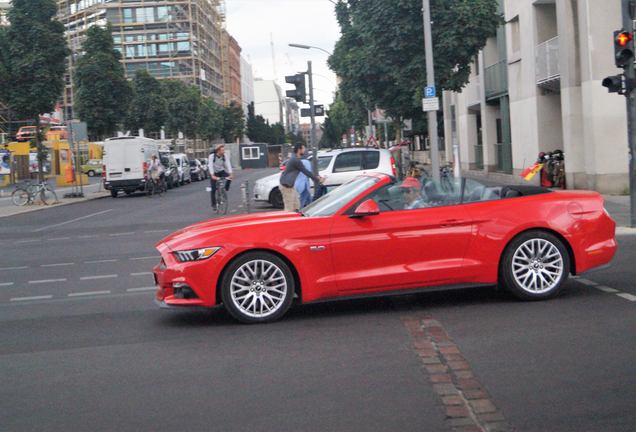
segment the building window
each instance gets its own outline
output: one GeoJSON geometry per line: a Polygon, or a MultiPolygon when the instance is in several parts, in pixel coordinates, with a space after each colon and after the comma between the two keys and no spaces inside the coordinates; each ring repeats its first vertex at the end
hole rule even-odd
{"type": "Polygon", "coordinates": [[[256,160],[260,159],[260,152],[259,147],[243,147],[242,150],[242,159],[245,160],[256,160]]]}
{"type": "Polygon", "coordinates": [[[125,8],[123,11],[123,19],[124,23],[132,23],[135,21],[134,14],[134,9],[130,8],[125,8]]]}

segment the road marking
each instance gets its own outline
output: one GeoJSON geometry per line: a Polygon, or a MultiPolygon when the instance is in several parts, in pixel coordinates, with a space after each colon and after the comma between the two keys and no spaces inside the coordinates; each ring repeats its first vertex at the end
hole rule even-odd
{"type": "Polygon", "coordinates": [[[66,295],[69,297],[79,297],[83,296],[104,295],[109,294],[112,292],[109,290],[104,290],[102,291],[82,292],[70,293],[66,295]]]}
{"type": "Polygon", "coordinates": [[[17,270],[27,269],[29,267],[27,266],[19,266],[15,267],[10,267],[0,268],[0,271],[17,270]]]}
{"type": "Polygon", "coordinates": [[[113,209],[110,209],[99,212],[80,217],[70,220],[56,224],[51,225],[43,227],[33,231],[34,232],[41,232],[49,229],[55,227],[57,227],[65,225],[79,221],[85,219],[104,214],[113,211],[113,209]]]}
{"type": "Polygon", "coordinates": [[[29,284],[40,284],[51,283],[62,282],[66,282],[67,280],[66,278],[63,278],[59,279],[52,279],[40,280],[36,280],[28,281],[29,284]]]}
{"type": "Polygon", "coordinates": [[[112,278],[116,278],[119,276],[116,274],[111,274],[107,275],[100,275],[90,276],[80,277],[80,281],[91,280],[105,279],[112,278]]]}
{"type": "Polygon", "coordinates": [[[150,272],[138,272],[136,273],[132,273],[129,275],[134,276],[142,276],[151,275],[154,273],[150,272]]]}
{"type": "Polygon", "coordinates": [[[606,286],[602,286],[598,285],[600,286],[596,286],[597,289],[606,293],[618,293],[619,291],[613,288],[611,288],[606,286]]]}
{"type": "Polygon", "coordinates": [[[55,267],[68,266],[75,265],[75,263],[71,262],[67,262],[69,263],[62,263],[46,264],[42,264],[41,267],[55,267]]]}
{"type": "Polygon", "coordinates": [[[3,282],[5,283],[0,283],[0,287],[12,286],[15,283],[13,282],[3,282]]]}
{"type": "Polygon", "coordinates": [[[13,302],[25,301],[38,300],[52,299],[53,295],[43,295],[41,296],[21,297],[11,298],[10,301],[13,302]]]}
{"type": "Polygon", "coordinates": [[[37,239],[33,239],[31,240],[21,240],[16,242],[17,244],[21,244],[34,243],[40,242],[41,241],[37,239]]]}
{"type": "Polygon", "coordinates": [[[158,288],[154,287],[141,287],[139,288],[130,288],[125,291],[130,292],[141,292],[150,291],[154,291],[158,288]]]}
{"type": "Polygon", "coordinates": [[[55,237],[57,238],[52,238],[46,239],[49,241],[57,241],[66,240],[70,240],[70,237],[55,237]]]}
{"type": "Polygon", "coordinates": [[[170,230],[164,229],[166,230],[147,230],[143,232],[145,233],[160,233],[171,232],[171,230],[170,230]]]}
{"type": "Polygon", "coordinates": [[[99,237],[99,235],[82,235],[77,237],[80,239],[86,239],[95,238],[99,237]]]}
{"type": "Polygon", "coordinates": [[[599,284],[595,282],[587,279],[581,278],[580,277],[577,281],[588,286],[596,286],[599,284]]]}
{"type": "Polygon", "coordinates": [[[87,264],[104,263],[118,262],[118,259],[104,259],[102,260],[96,260],[86,261],[83,263],[87,264]]]}
{"type": "Polygon", "coordinates": [[[113,237],[126,236],[133,235],[136,233],[134,232],[125,232],[123,233],[117,233],[109,234],[109,237],[113,237]]]}
{"type": "Polygon", "coordinates": [[[160,256],[146,256],[144,257],[139,257],[129,258],[129,260],[134,261],[139,260],[143,260],[160,259],[160,256]]]}
{"type": "Polygon", "coordinates": [[[616,295],[627,300],[634,302],[636,301],[636,296],[631,294],[625,293],[617,293],[616,295]]]}

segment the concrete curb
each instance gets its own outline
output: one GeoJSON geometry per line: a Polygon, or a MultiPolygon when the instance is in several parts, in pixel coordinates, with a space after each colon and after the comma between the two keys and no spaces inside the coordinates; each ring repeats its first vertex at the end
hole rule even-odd
{"type": "Polygon", "coordinates": [[[62,206],[76,204],[103,198],[110,197],[110,192],[106,191],[99,192],[90,192],[86,194],[84,198],[62,198],[57,204],[51,205],[34,204],[29,206],[19,207],[13,205],[0,207],[0,218],[8,217],[37,211],[55,208],[62,206]]]}

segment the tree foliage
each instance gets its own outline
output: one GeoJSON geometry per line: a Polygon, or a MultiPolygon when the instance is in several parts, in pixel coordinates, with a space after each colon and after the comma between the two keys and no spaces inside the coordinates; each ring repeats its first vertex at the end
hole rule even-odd
{"type": "Polygon", "coordinates": [[[126,127],[131,130],[144,129],[146,134],[159,132],[164,125],[168,116],[168,108],[166,100],[162,92],[162,87],[158,80],[150,75],[147,71],[139,70],[136,73],[132,83],[132,98],[128,115],[126,122],[126,127]]]}
{"type": "Polygon", "coordinates": [[[181,131],[188,138],[195,138],[199,130],[200,112],[202,108],[202,100],[200,92],[198,88],[178,80],[166,80],[161,82],[163,96],[166,101],[167,107],[167,115],[165,124],[165,128],[168,133],[174,135],[181,131]]]}
{"type": "Polygon", "coordinates": [[[87,123],[89,134],[93,137],[99,139],[114,135],[127,113],[131,89],[125,75],[123,66],[120,62],[121,54],[114,47],[110,25],[105,28],[94,26],[87,31],[87,37],[83,45],[84,54],[78,61],[75,73],[75,109],[80,118],[87,123]]]}
{"type": "Polygon", "coordinates": [[[233,142],[238,138],[242,137],[245,130],[245,118],[243,108],[235,102],[232,102],[227,106],[222,109],[223,121],[222,136],[226,143],[233,142]]]}
{"type": "Polygon", "coordinates": [[[199,113],[198,132],[201,138],[211,141],[220,137],[223,131],[223,115],[221,107],[212,100],[213,99],[203,98],[201,104],[199,113]]]}
{"type": "MultiPolygon", "coordinates": [[[[339,0],[336,12],[342,35],[328,63],[341,79],[340,92],[343,100],[349,108],[359,111],[381,107],[393,118],[410,117],[417,113],[421,116],[420,103],[426,78],[421,0],[339,0]]],[[[470,72],[470,64],[480,49],[484,47],[487,38],[494,35],[502,19],[497,12],[497,0],[431,0],[431,13],[437,85],[440,89],[459,91],[467,82],[470,72]]]]}

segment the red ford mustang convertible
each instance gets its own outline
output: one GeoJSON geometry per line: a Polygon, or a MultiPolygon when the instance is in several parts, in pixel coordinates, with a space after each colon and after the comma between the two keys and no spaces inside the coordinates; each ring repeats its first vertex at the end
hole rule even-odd
{"type": "Polygon", "coordinates": [[[439,185],[431,180],[422,185],[418,179],[408,178],[401,182],[387,175],[368,175],[359,177],[341,186],[297,213],[272,212],[217,219],[197,224],[176,232],[157,244],[162,260],[153,270],[158,288],[155,299],[161,306],[171,308],[224,306],[233,317],[247,323],[273,321],[283,316],[295,300],[303,303],[351,297],[408,293],[439,287],[503,286],[520,299],[539,300],[553,297],[559,293],[570,274],[578,274],[608,264],[616,252],[615,223],[604,209],[602,197],[596,192],[555,191],[529,186],[487,187],[469,179],[439,185]]]}

